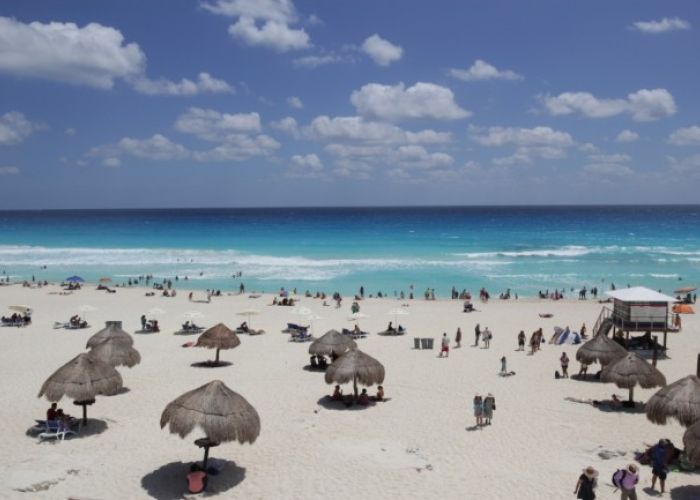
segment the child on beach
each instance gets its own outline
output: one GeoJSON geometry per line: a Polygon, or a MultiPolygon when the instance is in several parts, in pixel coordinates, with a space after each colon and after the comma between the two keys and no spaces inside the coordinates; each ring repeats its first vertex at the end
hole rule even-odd
{"type": "Polygon", "coordinates": [[[525,347],[526,336],[523,330],[522,329],[518,335],[518,350],[520,351],[524,351],[525,347]]]}

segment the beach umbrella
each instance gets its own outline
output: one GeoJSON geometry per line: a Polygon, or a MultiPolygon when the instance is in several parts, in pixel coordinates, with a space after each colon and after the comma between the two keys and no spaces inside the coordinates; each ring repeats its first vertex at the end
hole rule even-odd
{"type": "Polygon", "coordinates": [[[309,354],[314,355],[339,356],[349,350],[357,347],[357,345],[353,339],[335,330],[330,330],[319,338],[313,341],[309,347],[309,354]]]}
{"type": "Polygon", "coordinates": [[[31,314],[32,310],[33,309],[29,306],[25,305],[13,305],[9,306],[10,310],[22,313],[23,314],[31,314]]]}
{"type": "Polygon", "coordinates": [[[109,283],[113,280],[111,278],[107,277],[103,277],[99,279],[99,282],[104,284],[105,283],[109,283]]]}
{"type": "Polygon", "coordinates": [[[603,368],[601,375],[601,381],[614,383],[620,388],[624,388],[629,389],[629,401],[633,403],[633,391],[635,386],[639,385],[643,388],[661,387],[666,385],[666,380],[663,374],[656,368],[635,353],[626,353],[628,354],[613,361],[603,368]]]}
{"type": "Polygon", "coordinates": [[[358,395],[357,382],[365,386],[369,386],[383,383],[385,375],[385,370],[383,366],[379,361],[357,349],[352,349],[342,355],[329,365],[325,374],[325,380],[327,384],[335,383],[344,384],[352,381],[356,399],[358,395]]]}
{"type": "Polygon", "coordinates": [[[251,323],[251,317],[260,314],[260,311],[256,309],[247,309],[237,312],[236,315],[243,316],[247,318],[247,322],[249,327],[251,323]]]}
{"type": "Polygon", "coordinates": [[[86,345],[86,348],[91,348],[107,340],[119,340],[123,343],[133,346],[134,342],[132,337],[122,329],[122,321],[107,321],[104,328],[89,338],[86,345]]]}
{"type": "Polygon", "coordinates": [[[210,328],[200,335],[195,345],[197,347],[205,347],[211,349],[216,349],[216,357],[213,365],[219,365],[219,351],[222,349],[231,349],[237,347],[241,343],[239,338],[234,331],[231,330],[222,323],[220,323],[210,328]]]}
{"type": "Polygon", "coordinates": [[[689,460],[695,464],[700,466],[700,420],[689,427],[685,432],[683,436],[683,441],[686,455],[689,460]]]}
{"type": "Polygon", "coordinates": [[[64,396],[74,400],[75,404],[83,407],[83,424],[87,425],[87,406],[93,404],[97,395],[115,395],[123,386],[122,378],[115,368],[103,361],[95,358],[88,353],[82,353],[77,356],[54,372],[44,383],[41,388],[38,397],[45,396],[49,401],[57,402],[64,396]]]}
{"type": "Polygon", "coordinates": [[[694,314],[694,310],[692,306],[687,304],[677,304],[673,306],[672,310],[674,313],[681,314],[694,314]]]}
{"type": "Polygon", "coordinates": [[[82,277],[74,275],[67,278],[64,281],[72,283],[80,283],[84,282],[84,279],[82,277]]]}
{"type": "Polygon", "coordinates": [[[122,339],[109,339],[99,343],[90,349],[90,353],[93,357],[109,364],[114,367],[121,366],[126,366],[130,368],[140,363],[141,359],[140,353],[131,345],[122,339]]]}
{"type": "Polygon", "coordinates": [[[684,294],[691,293],[697,290],[697,288],[693,286],[688,286],[686,287],[682,287],[677,289],[673,291],[673,293],[680,294],[684,294]]]}
{"type": "Polygon", "coordinates": [[[242,444],[247,442],[252,444],[257,438],[260,432],[260,418],[254,407],[243,397],[230,389],[221,380],[215,380],[184,394],[168,404],[161,415],[160,423],[161,429],[168,425],[170,432],[176,434],[183,438],[198,427],[205,433],[206,438],[202,440],[198,439],[195,443],[205,449],[203,467],[206,471],[209,449],[223,442],[236,441],[242,444]]]}
{"type": "Polygon", "coordinates": [[[674,418],[680,423],[687,427],[700,419],[700,378],[694,375],[689,375],[657,391],[645,404],[647,419],[656,424],[665,425],[669,417],[674,418]]]}
{"type": "Polygon", "coordinates": [[[598,334],[578,348],[576,355],[576,359],[583,364],[591,364],[598,361],[603,367],[616,359],[621,357],[627,353],[626,349],[606,335],[598,334]]]}

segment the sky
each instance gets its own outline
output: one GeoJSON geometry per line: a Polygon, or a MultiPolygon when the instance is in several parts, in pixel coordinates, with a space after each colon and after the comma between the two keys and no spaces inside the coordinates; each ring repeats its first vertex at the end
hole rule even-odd
{"type": "Polygon", "coordinates": [[[697,1],[593,0],[584,2],[501,0],[323,0],[128,0],[96,2],[92,0],[4,0],[0,8],[0,209],[317,206],[698,203],[700,187],[700,5],[697,1]]]}

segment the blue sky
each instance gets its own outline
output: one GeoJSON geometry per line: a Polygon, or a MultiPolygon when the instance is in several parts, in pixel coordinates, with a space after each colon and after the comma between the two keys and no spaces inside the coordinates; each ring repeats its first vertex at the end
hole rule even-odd
{"type": "Polygon", "coordinates": [[[0,208],[46,208],[595,203],[695,203],[700,185],[700,73],[698,63],[700,4],[694,1],[431,1],[156,0],[107,2],[57,0],[50,2],[15,0],[0,5],[0,208]]]}

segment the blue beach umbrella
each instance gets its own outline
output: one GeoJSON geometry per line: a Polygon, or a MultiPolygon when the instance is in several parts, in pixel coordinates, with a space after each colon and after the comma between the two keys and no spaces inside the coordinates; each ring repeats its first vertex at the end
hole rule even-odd
{"type": "Polygon", "coordinates": [[[84,279],[81,277],[75,275],[67,278],[64,280],[67,282],[77,283],[84,282],[84,279]]]}

